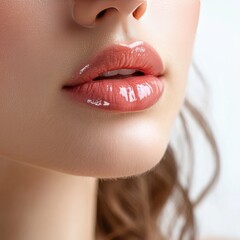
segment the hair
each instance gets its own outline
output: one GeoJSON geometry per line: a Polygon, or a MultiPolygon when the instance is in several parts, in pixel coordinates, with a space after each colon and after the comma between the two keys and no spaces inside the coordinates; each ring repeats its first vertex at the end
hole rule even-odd
{"type": "MultiPolygon", "coordinates": [[[[96,240],[145,240],[196,239],[197,229],[194,211],[197,206],[214,185],[219,176],[220,168],[220,159],[218,147],[212,131],[208,122],[198,108],[185,97],[183,107],[179,113],[180,120],[184,134],[185,144],[189,154],[190,169],[188,173],[188,181],[185,185],[181,182],[177,154],[173,147],[169,144],[162,160],[151,170],[141,175],[125,179],[113,179],[109,180],[99,179],[99,185],[97,201],[96,236],[96,240]],[[208,183],[195,200],[190,199],[190,189],[192,181],[194,157],[193,141],[184,109],[188,112],[203,134],[211,148],[215,161],[215,167],[214,172],[208,183]]],[[[194,69],[202,81],[205,81],[197,66],[193,63],[194,69]]],[[[182,158],[179,162],[183,163],[182,158]]]]}

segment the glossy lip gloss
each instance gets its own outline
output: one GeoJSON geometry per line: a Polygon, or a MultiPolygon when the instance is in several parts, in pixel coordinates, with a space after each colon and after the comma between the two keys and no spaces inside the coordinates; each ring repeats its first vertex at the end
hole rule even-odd
{"type": "Polygon", "coordinates": [[[152,46],[140,40],[129,45],[123,44],[113,45],[105,49],[98,54],[87,64],[75,73],[70,81],[63,88],[71,98],[96,109],[121,112],[138,111],[149,108],[157,102],[163,94],[164,88],[164,66],[161,58],[152,46]],[[133,69],[137,71],[141,71],[142,75],[135,76],[133,75],[124,76],[117,75],[115,79],[113,75],[110,79],[104,79],[103,74],[107,72],[121,69],[133,69]],[[97,79],[101,76],[100,80],[97,79]]]}

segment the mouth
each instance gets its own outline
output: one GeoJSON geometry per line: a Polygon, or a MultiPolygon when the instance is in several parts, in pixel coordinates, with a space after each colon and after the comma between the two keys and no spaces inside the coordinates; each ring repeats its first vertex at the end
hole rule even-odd
{"type": "Polygon", "coordinates": [[[123,44],[113,45],[105,49],[95,56],[90,61],[74,74],[72,78],[63,88],[70,95],[72,99],[76,100],[89,106],[103,110],[108,110],[121,112],[136,111],[143,110],[150,107],[156,103],[162,95],[164,88],[164,73],[165,71],[162,59],[153,47],[144,42],[139,41],[129,45],[123,44]]]}

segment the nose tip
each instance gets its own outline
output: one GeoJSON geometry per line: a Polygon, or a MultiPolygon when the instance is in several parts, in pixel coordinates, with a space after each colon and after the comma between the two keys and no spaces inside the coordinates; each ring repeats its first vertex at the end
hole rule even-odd
{"type": "Polygon", "coordinates": [[[147,7],[147,0],[100,0],[102,1],[96,0],[74,0],[73,4],[72,15],[73,19],[80,25],[87,28],[93,28],[99,23],[101,19],[106,18],[109,13],[114,11],[122,16],[127,17],[130,15],[134,18],[138,20],[145,14],[147,7]]]}

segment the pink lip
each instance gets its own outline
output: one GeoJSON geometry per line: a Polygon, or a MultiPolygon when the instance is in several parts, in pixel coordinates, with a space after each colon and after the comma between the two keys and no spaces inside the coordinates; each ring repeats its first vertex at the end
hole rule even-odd
{"type": "Polygon", "coordinates": [[[62,88],[65,90],[76,100],[96,108],[115,111],[129,111],[142,110],[151,106],[158,101],[162,94],[164,87],[163,75],[164,73],[164,66],[161,58],[154,48],[145,42],[138,41],[129,45],[123,44],[113,45],[103,50],[94,57],[90,61],[74,74],[70,81],[62,88]],[[142,76],[132,76],[122,79],[111,79],[93,80],[106,72],[118,69],[135,69],[144,73],[142,76]]]}

